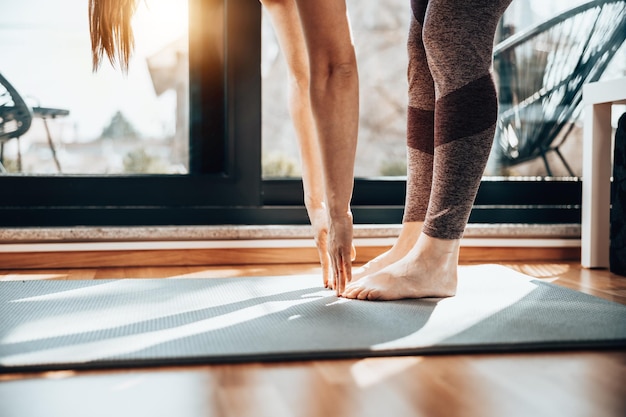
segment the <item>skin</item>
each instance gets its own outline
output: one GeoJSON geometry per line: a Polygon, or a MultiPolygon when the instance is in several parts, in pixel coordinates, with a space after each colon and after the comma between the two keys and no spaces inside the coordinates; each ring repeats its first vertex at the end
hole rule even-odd
{"type": "Polygon", "coordinates": [[[356,281],[364,277],[375,273],[406,256],[416,243],[422,229],[423,222],[403,222],[399,237],[394,244],[389,250],[369,261],[361,267],[354,268],[352,274],[352,282],[356,281]]]}
{"type": "MultiPolygon", "coordinates": [[[[415,243],[404,256],[396,255],[400,258],[394,261],[390,256],[381,259],[376,263],[372,264],[377,270],[368,270],[363,274],[358,276],[359,279],[348,285],[342,295],[347,298],[366,300],[394,300],[408,298],[423,298],[430,297],[441,298],[455,295],[458,278],[457,271],[460,243],[459,239],[450,240],[434,238],[421,232],[415,243]]],[[[409,242],[405,239],[402,248],[409,242]]]]}
{"type": "Polygon", "coordinates": [[[335,289],[339,296],[351,280],[351,264],[355,254],[352,243],[353,225],[350,203],[352,195],[354,164],[358,126],[358,77],[355,54],[345,2],[334,0],[262,0],[275,29],[289,69],[289,106],[298,139],[302,163],[302,173],[306,209],[313,228],[323,272],[324,286],[335,289]]]}

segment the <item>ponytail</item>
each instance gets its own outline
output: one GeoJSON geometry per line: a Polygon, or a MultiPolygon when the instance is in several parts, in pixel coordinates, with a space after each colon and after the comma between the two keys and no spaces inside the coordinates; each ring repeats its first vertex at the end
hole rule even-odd
{"type": "Polygon", "coordinates": [[[89,16],[93,72],[97,71],[105,54],[113,67],[118,63],[123,72],[127,72],[130,58],[134,47],[134,38],[131,23],[132,17],[137,7],[138,0],[89,0],[89,16]]]}

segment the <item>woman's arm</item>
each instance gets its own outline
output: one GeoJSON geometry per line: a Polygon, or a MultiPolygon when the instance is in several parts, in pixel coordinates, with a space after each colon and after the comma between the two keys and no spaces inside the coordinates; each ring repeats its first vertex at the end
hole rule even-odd
{"type": "Polygon", "coordinates": [[[350,208],[354,178],[354,163],[358,130],[359,104],[358,76],[356,59],[346,7],[344,0],[297,0],[298,9],[308,53],[311,76],[310,94],[312,107],[321,153],[325,191],[325,199],[329,224],[329,239],[328,248],[334,272],[337,293],[341,295],[347,282],[351,281],[351,263],[353,255],[352,242],[352,216],[350,208]]]}

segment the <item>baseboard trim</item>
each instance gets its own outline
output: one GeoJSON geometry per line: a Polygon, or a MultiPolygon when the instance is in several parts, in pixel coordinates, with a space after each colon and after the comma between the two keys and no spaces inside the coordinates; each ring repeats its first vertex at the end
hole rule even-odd
{"type": "MultiPolygon", "coordinates": [[[[9,243],[0,245],[0,269],[44,269],[155,266],[206,266],[301,263],[318,263],[318,254],[312,239],[270,239],[266,240],[172,241],[101,242],[9,243]]],[[[522,261],[526,262],[556,260],[571,261],[580,259],[580,239],[528,239],[494,238],[468,238],[462,240],[460,259],[464,262],[487,261],[522,261]]],[[[358,238],[354,240],[357,250],[356,264],[364,263],[390,248],[396,238],[358,238]]]]}

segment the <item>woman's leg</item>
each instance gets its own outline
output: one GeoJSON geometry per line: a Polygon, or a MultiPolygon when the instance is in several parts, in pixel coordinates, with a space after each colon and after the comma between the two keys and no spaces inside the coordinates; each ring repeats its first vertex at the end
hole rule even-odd
{"type": "Polygon", "coordinates": [[[428,64],[422,36],[422,29],[428,0],[413,0],[411,21],[407,46],[408,58],[408,92],[409,101],[407,111],[407,178],[405,207],[401,231],[392,248],[359,268],[353,269],[353,281],[376,272],[404,257],[416,243],[421,232],[428,205],[432,180],[434,137],[434,113],[435,101],[434,84],[428,64]]]}
{"type": "Polygon", "coordinates": [[[353,186],[354,164],[358,126],[358,77],[355,54],[345,2],[338,0],[296,0],[308,54],[311,78],[310,92],[312,111],[314,118],[320,150],[323,170],[325,202],[329,225],[328,240],[328,249],[334,274],[337,293],[343,292],[346,283],[351,280],[352,240],[352,216],[350,208],[353,186]]]}
{"type": "Polygon", "coordinates": [[[423,30],[424,43],[430,68],[435,84],[434,142],[432,187],[422,232],[415,245],[406,256],[397,262],[350,285],[344,293],[346,297],[364,299],[389,299],[452,296],[456,290],[458,257],[460,243],[492,145],[497,117],[497,96],[491,73],[493,41],[497,23],[511,0],[430,0],[426,11],[423,30]]]}

